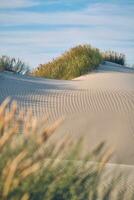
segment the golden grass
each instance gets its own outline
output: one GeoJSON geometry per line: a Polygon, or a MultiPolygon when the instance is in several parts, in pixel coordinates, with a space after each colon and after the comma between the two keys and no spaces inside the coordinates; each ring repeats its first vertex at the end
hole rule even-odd
{"type": "Polygon", "coordinates": [[[29,67],[23,62],[19,59],[18,59],[4,55],[2,56],[0,56],[0,71],[3,70],[1,71],[5,70],[19,73],[25,72],[25,73],[29,72],[29,67]]]}
{"type": "Polygon", "coordinates": [[[112,51],[107,51],[102,53],[102,58],[103,56],[104,61],[107,61],[115,63],[121,65],[125,65],[126,59],[124,54],[119,53],[112,51]]]}
{"type": "MultiPolygon", "coordinates": [[[[115,180],[107,189],[102,186],[100,180],[106,163],[112,155],[113,150],[103,151],[104,143],[99,144],[94,150],[94,151],[84,157],[82,162],[78,160],[81,149],[81,140],[74,145],[69,138],[63,138],[57,144],[49,143],[49,139],[54,133],[61,122],[60,119],[50,126],[44,126],[44,121],[47,123],[46,119],[39,122],[33,115],[31,111],[26,113],[18,110],[17,104],[13,102],[9,110],[9,98],[0,105],[0,199],[3,200],[32,200],[36,199],[41,200],[43,199],[48,200],[55,200],[59,199],[64,200],[68,199],[73,200],[77,199],[84,200],[86,199],[93,200],[99,199],[99,189],[103,190],[105,188],[101,200],[109,199],[115,184],[115,180]],[[93,158],[96,158],[97,164],[89,163],[93,158]]],[[[117,199],[123,200],[123,196],[117,195],[121,198],[117,199]]]]}
{"type": "MultiPolygon", "coordinates": [[[[2,179],[4,184],[3,185],[1,193],[3,198],[7,197],[10,192],[14,187],[19,185],[19,183],[29,176],[34,173],[40,169],[43,161],[43,157],[40,155],[44,153],[42,146],[43,148],[44,144],[45,143],[46,143],[48,139],[53,133],[57,127],[59,125],[60,121],[58,121],[51,126],[44,129],[41,134],[37,134],[36,130],[38,129],[39,132],[39,123],[37,126],[37,118],[33,117],[31,112],[23,113],[21,110],[18,115],[17,112],[17,104],[14,102],[12,103],[10,111],[7,109],[9,101],[9,99],[6,99],[0,107],[0,151],[1,155],[10,148],[10,152],[11,151],[17,150],[19,148],[18,152],[13,155],[11,159],[10,160],[10,156],[7,161],[4,165],[2,170],[0,174],[0,178],[2,179]],[[33,142],[36,147],[36,149],[33,154],[29,154],[28,149],[25,144],[28,142],[30,145],[30,142],[33,142]],[[21,132],[23,128],[23,135],[19,133],[21,132]],[[20,175],[16,177],[16,174],[20,175]]],[[[28,195],[24,195],[22,199],[26,199],[28,195]]]]}
{"type": "Polygon", "coordinates": [[[89,45],[79,45],[75,47],[66,52],[59,57],[53,60],[53,61],[46,64],[42,64],[33,71],[33,75],[42,77],[58,79],[72,79],[81,75],[85,74],[94,69],[101,63],[102,59],[101,53],[100,53],[98,49],[94,48],[89,45]]]}

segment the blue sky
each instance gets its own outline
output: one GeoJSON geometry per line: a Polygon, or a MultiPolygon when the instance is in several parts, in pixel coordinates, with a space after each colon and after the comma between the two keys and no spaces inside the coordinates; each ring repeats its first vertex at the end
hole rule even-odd
{"type": "Polygon", "coordinates": [[[32,67],[38,66],[38,64],[48,62],[62,53],[67,49],[79,44],[87,43],[104,50],[114,50],[126,54],[128,64],[134,64],[134,0],[62,0],[0,0],[0,55],[7,55],[22,59],[23,60],[32,67]]]}

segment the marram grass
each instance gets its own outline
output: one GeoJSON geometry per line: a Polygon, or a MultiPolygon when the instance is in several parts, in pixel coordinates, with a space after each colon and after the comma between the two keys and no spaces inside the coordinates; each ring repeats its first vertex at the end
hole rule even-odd
{"type": "MultiPolygon", "coordinates": [[[[119,181],[119,177],[111,181],[108,187],[104,187],[101,181],[106,162],[108,161],[111,156],[112,150],[104,151],[104,143],[99,144],[93,151],[85,156],[82,161],[79,160],[79,156],[81,152],[82,144],[80,139],[75,145],[69,138],[63,138],[56,144],[49,141],[56,129],[60,124],[60,120],[49,126],[44,127],[44,121],[40,122],[34,117],[31,112],[24,113],[22,110],[18,112],[17,105],[14,101],[11,105],[9,110],[8,108],[9,100],[5,100],[0,107],[0,200],[106,200],[110,199],[117,200],[115,199],[121,200],[125,199],[125,191],[123,188],[121,193],[114,192],[119,181]],[[93,158],[97,163],[90,162],[93,158]]],[[[46,119],[45,123],[47,123],[46,119]]]]}
{"type": "Polygon", "coordinates": [[[125,63],[126,61],[126,59],[124,54],[115,52],[116,51],[106,51],[102,53],[103,60],[106,61],[112,62],[123,66],[127,63],[125,63]]]}
{"type": "Polygon", "coordinates": [[[79,45],[75,47],[74,47],[67,51],[57,58],[52,61],[45,64],[41,64],[36,68],[35,69],[32,74],[36,76],[47,78],[58,79],[72,79],[81,75],[86,74],[97,68],[102,62],[103,61],[109,61],[117,64],[124,65],[125,65],[125,55],[112,51],[101,52],[99,49],[91,47],[90,45],[79,45]]]}
{"type": "Polygon", "coordinates": [[[29,71],[29,67],[23,62],[19,59],[13,58],[15,57],[11,57],[4,55],[2,56],[0,56],[0,71],[5,71],[3,70],[10,71],[16,73],[16,72],[19,73],[24,73],[22,72],[28,73],[29,71]]]}
{"type": "Polygon", "coordinates": [[[75,47],[66,52],[59,57],[53,60],[53,61],[46,64],[42,64],[37,68],[33,71],[33,75],[47,78],[60,79],[72,79],[79,76],[87,73],[91,71],[97,67],[101,62],[102,60],[102,56],[98,49],[94,48],[89,45],[79,45],[75,47]]]}

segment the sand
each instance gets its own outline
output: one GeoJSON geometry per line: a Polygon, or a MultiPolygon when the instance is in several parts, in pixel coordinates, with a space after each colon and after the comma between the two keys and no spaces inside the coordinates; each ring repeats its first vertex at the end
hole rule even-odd
{"type": "Polygon", "coordinates": [[[114,156],[111,158],[110,163],[128,165],[134,165],[134,70],[129,68],[125,68],[118,65],[107,62],[105,64],[100,66],[95,72],[82,76],[70,81],[45,79],[19,75],[6,72],[0,73],[0,103],[9,96],[18,102],[20,108],[26,109],[30,107],[32,108],[33,114],[39,118],[49,116],[50,121],[54,121],[58,118],[64,118],[64,121],[57,131],[57,140],[67,134],[72,139],[76,140],[82,136],[84,137],[84,146],[83,151],[90,151],[96,145],[103,141],[105,141],[107,145],[113,147],[115,150],[114,156]]]}
{"type": "MultiPolygon", "coordinates": [[[[89,74],[82,76],[70,81],[45,79],[19,75],[6,72],[0,73],[0,103],[9,96],[18,102],[19,108],[25,110],[31,107],[34,115],[42,119],[49,115],[49,121],[52,122],[59,118],[65,119],[58,129],[54,137],[56,141],[67,135],[75,141],[81,137],[85,138],[84,139],[83,153],[90,151],[98,144],[103,141],[105,141],[107,146],[114,148],[114,155],[106,166],[106,174],[113,171],[115,168],[119,170],[119,172],[123,171],[124,175],[130,173],[129,179],[125,179],[125,184],[130,194],[134,189],[134,70],[130,68],[126,68],[112,63],[107,62],[99,67],[97,70],[89,74]]],[[[108,182],[104,181],[105,175],[102,182],[105,186],[108,182]]],[[[123,180],[120,184],[124,184],[123,180]]]]}

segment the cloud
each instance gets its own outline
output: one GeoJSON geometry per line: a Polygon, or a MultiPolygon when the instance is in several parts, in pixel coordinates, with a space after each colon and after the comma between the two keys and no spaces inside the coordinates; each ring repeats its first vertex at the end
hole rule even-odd
{"type": "MultiPolygon", "coordinates": [[[[86,43],[90,43],[94,46],[100,48],[104,50],[110,49],[125,53],[126,53],[130,61],[130,62],[134,62],[133,57],[134,48],[132,44],[134,40],[134,23],[133,19],[134,15],[132,11],[133,11],[134,7],[129,5],[123,6],[125,5],[108,4],[97,3],[88,6],[82,10],[61,12],[38,12],[28,11],[12,10],[8,11],[4,10],[0,13],[0,53],[22,58],[27,61],[33,66],[35,66],[40,63],[43,63],[50,60],[54,57],[60,54],[69,48],[74,46],[78,44],[86,43]],[[47,26],[51,27],[50,31],[47,26]],[[30,31],[30,27],[32,27],[32,31],[30,31]],[[44,25],[47,28],[43,29],[44,25]],[[19,30],[20,26],[22,28],[19,30]],[[37,28],[40,27],[40,30],[37,28]]],[[[18,3],[16,6],[21,7],[27,2],[27,6],[33,5],[35,1],[25,0],[18,1],[12,0],[14,8],[17,1],[18,3]]],[[[3,2],[9,2],[7,1],[3,0],[3,2]]]]}
{"type": "Polygon", "coordinates": [[[102,2],[98,3],[92,4],[88,6],[87,7],[86,9],[89,14],[90,11],[90,14],[97,15],[116,15],[123,16],[121,15],[128,16],[129,16],[133,14],[134,10],[134,3],[132,4],[120,4],[119,1],[116,3],[108,3],[108,0],[107,3],[100,3],[102,2]]]}
{"type": "Polygon", "coordinates": [[[1,0],[0,3],[0,9],[16,8],[22,8],[34,6],[39,4],[38,3],[32,0],[1,0]]]}
{"type": "Polygon", "coordinates": [[[97,29],[89,29],[71,28],[66,29],[49,31],[34,31],[36,32],[29,31],[13,32],[15,31],[1,32],[0,35],[0,51],[4,54],[11,54],[9,55],[25,58],[24,60],[29,60],[32,66],[37,66],[37,64],[46,62],[59,55],[68,49],[76,45],[84,43],[89,43],[96,47],[97,47],[103,50],[108,50],[110,49],[127,54],[130,60],[133,55],[133,46],[131,45],[134,38],[133,34],[128,32],[127,34],[123,33],[122,35],[115,30],[103,29],[105,28],[97,29]]]}
{"type": "Polygon", "coordinates": [[[87,28],[83,29],[79,28],[65,28],[60,30],[44,31],[37,31],[39,30],[33,31],[23,31],[19,32],[13,31],[4,31],[0,33],[0,43],[3,44],[25,44],[42,45],[42,43],[43,43],[51,45],[63,43],[64,45],[68,43],[77,42],[77,43],[81,41],[86,42],[92,39],[93,40],[97,39],[98,40],[105,40],[109,41],[113,40],[118,41],[122,41],[124,42],[128,40],[132,42],[134,38],[133,32],[127,30],[123,32],[122,33],[115,29],[110,29],[102,27],[97,27],[95,28],[87,28]]]}
{"type": "MultiPolygon", "coordinates": [[[[35,26],[36,30],[36,26],[40,25],[59,26],[91,26],[102,26],[111,28],[115,28],[123,31],[127,29],[127,30],[134,31],[134,19],[133,21],[134,13],[134,6],[127,5],[127,7],[114,4],[110,4],[106,3],[105,4],[97,3],[98,4],[89,5],[87,8],[80,11],[70,11],[62,12],[64,11],[56,12],[46,12],[48,13],[42,12],[14,11],[4,11],[0,13],[0,21],[1,27],[5,27],[20,26],[35,26]]],[[[34,3],[33,1],[27,0],[21,0],[24,4],[24,1],[29,2],[29,1],[34,3]]],[[[14,1],[16,0],[11,0],[14,1]]]]}
{"type": "Polygon", "coordinates": [[[4,26],[23,25],[31,25],[29,24],[36,25],[40,25],[38,24],[45,25],[91,25],[98,26],[96,25],[111,26],[115,25],[118,26],[122,26],[130,28],[132,28],[132,25],[134,25],[134,22],[132,17],[126,16],[119,16],[121,15],[116,16],[108,14],[102,13],[94,15],[89,12],[85,11],[86,12],[68,12],[48,13],[44,13],[24,12],[11,12],[5,13],[7,12],[1,12],[0,15],[0,24],[4,26]]]}

